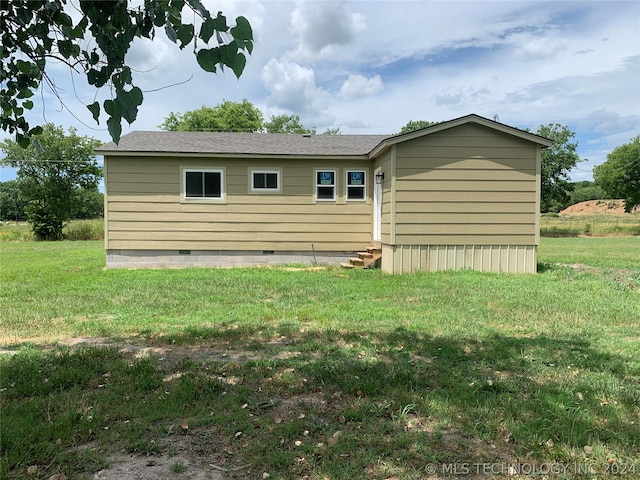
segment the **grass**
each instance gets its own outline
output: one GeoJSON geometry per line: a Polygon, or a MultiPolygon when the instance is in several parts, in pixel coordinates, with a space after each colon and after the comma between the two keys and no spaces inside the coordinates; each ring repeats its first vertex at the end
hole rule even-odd
{"type": "MultiPolygon", "coordinates": [[[[72,241],[85,240],[100,240],[104,238],[104,223],[103,219],[95,219],[93,220],[73,220],[64,226],[63,233],[64,239],[72,241]]],[[[9,222],[4,223],[0,223],[0,242],[26,242],[35,241],[33,234],[26,222],[15,223],[9,222]]]]}
{"type": "Polygon", "coordinates": [[[541,216],[540,223],[540,232],[543,237],[565,237],[588,236],[615,236],[640,235],[640,213],[619,215],[603,214],[596,214],[561,216],[556,214],[552,215],[546,214],[541,216]]]}
{"type": "MultiPolygon", "coordinates": [[[[537,275],[500,275],[466,271],[392,276],[376,271],[289,271],[278,269],[103,270],[104,255],[101,242],[0,243],[0,313],[5,347],[17,353],[0,357],[2,477],[19,478],[34,464],[45,477],[61,471],[69,478],[89,477],[108,464],[109,456],[122,452],[159,458],[184,440],[192,453],[228,468],[230,478],[258,478],[266,471],[273,478],[423,478],[430,467],[499,462],[556,462],[576,466],[591,465],[601,473],[613,464],[633,477],[640,445],[640,277],[639,238],[542,239],[539,256],[543,272],[537,275]],[[129,354],[114,346],[71,348],[54,341],[69,336],[104,336],[130,345],[129,354]],[[38,347],[44,340],[55,343],[51,350],[38,347]],[[141,354],[151,347],[155,355],[141,354]]],[[[167,478],[191,467],[174,460],[167,467],[167,478]]],[[[576,473],[565,478],[594,478],[576,473]]]]}

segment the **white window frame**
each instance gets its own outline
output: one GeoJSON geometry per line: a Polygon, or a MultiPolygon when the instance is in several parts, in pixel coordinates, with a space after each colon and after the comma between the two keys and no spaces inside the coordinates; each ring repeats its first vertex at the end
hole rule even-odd
{"type": "Polygon", "coordinates": [[[280,193],[282,188],[281,183],[282,179],[282,175],[281,170],[277,169],[251,169],[249,173],[250,191],[253,193],[280,193]],[[276,174],[277,178],[277,188],[261,188],[255,187],[254,182],[254,174],[276,174]]]}
{"type": "Polygon", "coordinates": [[[336,202],[337,197],[338,179],[337,171],[334,169],[326,169],[318,168],[314,170],[314,196],[316,202],[336,202]],[[318,182],[318,174],[321,172],[329,172],[333,173],[333,198],[318,198],[318,187],[327,187],[327,185],[324,185],[318,182]]]}
{"type": "Polygon", "coordinates": [[[226,202],[225,176],[225,168],[208,168],[188,167],[184,167],[181,172],[182,180],[182,200],[186,202],[194,202],[215,203],[226,202]],[[187,188],[186,181],[187,173],[193,173],[191,172],[204,173],[220,173],[220,197],[187,197],[187,188]]]}
{"type": "Polygon", "coordinates": [[[347,201],[355,202],[356,201],[366,202],[367,198],[367,173],[366,169],[350,169],[346,170],[345,179],[345,196],[347,201]],[[353,172],[363,173],[363,185],[349,185],[349,179],[350,173],[355,173],[353,172]],[[349,195],[349,187],[363,188],[363,198],[351,198],[349,195]]]}

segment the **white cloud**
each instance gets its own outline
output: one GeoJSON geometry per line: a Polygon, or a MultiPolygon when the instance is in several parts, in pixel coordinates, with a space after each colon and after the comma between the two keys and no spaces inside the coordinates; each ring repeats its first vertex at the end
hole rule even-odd
{"type": "MultiPolygon", "coordinates": [[[[245,97],[268,114],[289,113],[300,115],[303,124],[322,131],[325,127],[339,125],[344,133],[394,133],[410,120],[446,120],[473,112],[490,118],[497,113],[501,121],[521,128],[554,122],[565,124],[578,133],[579,155],[589,159],[589,165],[601,163],[617,144],[626,143],[640,127],[640,33],[636,25],[640,14],[639,2],[548,2],[543,5],[531,1],[491,2],[467,1],[445,2],[402,1],[350,2],[321,1],[289,2],[202,0],[211,11],[222,10],[232,24],[237,15],[245,15],[254,28],[255,48],[239,81],[228,69],[216,75],[200,71],[191,47],[181,51],[160,30],[154,42],[136,40],[130,52],[131,65],[148,73],[134,72],[134,80],[148,93],[132,130],[155,129],[170,112],[184,112],[227,100],[240,101],[245,97]],[[157,92],[146,91],[182,82],[193,75],[192,81],[157,92]]],[[[59,64],[51,71],[67,104],[86,124],[95,126],[85,105],[92,102],[96,89],[84,87],[81,75],[71,85],[68,69],[59,64]]],[[[55,97],[45,90],[43,94],[47,119],[64,126],[78,126],[80,133],[108,138],[108,133],[89,130],[61,108],[55,97]]],[[[40,94],[32,112],[26,113],[32,122],[43,122],[40,94]]],[[[98,128],[104,129],[104,117],[98,128]]]]}
{"type": "Polygon", "coordinates": [[[357,74],[350,74],[347,80],[343,84],[339,92],[339,97],[346,100],[349,100],[361,97],[374,95],[384,90],[384,84],[380,75],[376,75],[370,78],[357,74]]]}
{"type": "Polygon", "coordinates": [[[564,42],[553,35],[546,36],[526,34],[513,35],[509,40],[512,42],[514,49],[514,56],[522,59],[526,61],[531,61],[546,60],[554,58],[561,52],[568,49],[564,42]]]}
{"type": "Polygon", "coordinates": [[[358,33],[367,29],[363,14],[351,12],[347,2],[332,2],[298,2],[290,17],[290,29],[298,43],[298,47],[293,54],[293,58],[302,59],[310,59],[314,57],[327,57],[332,55],[337,47],[345,46],[355,41],[358,33]]]}
{"type": "Polygon", "coordinates": [[[316,85],[315,73],[312,68],[305,67],[293,62],[281,62],[273,58],[264,66],[261,77],[264,85],[269,92],[269,103],[282,109],[301,114],[317,114],[326,109],[329,97],[328,93],[316,85]]]}

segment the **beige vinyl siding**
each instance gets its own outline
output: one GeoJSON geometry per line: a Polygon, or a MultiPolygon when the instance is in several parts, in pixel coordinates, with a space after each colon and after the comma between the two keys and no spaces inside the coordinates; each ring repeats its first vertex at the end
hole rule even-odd
{"type": "Polygon", "coordinates": [[[105,162],[108,166],[106,175],[107,249],[118,250],[223,250],[246,251],[353,251],[361,249],[371,241],[371,180],[367,183],[367,202],[346,202],[345,173],[347,169],[366,170],[368,179],[372,178],[369,162],[271,159],[267,160],[175,158],[159,157],[108,157],[105,162]],[[184,200],[182,190],[182,168],[197,169],[224,169],[225,202],[215,202],[184,200]],[[314,171],[319,167],[337,171],[336,201],[316,203],[314,199],[314,171]],[[267,170],[281,169],[281,192],[262,195],[251,192],[249,172],[253,169],[267,170]]]}
{"type": "Polygon", "coordinates": [[[506,245],[535,245],[537,241],[536,225],[538,180],[536,165],[537,146],[530,142],[475,124],[468,124],[406,142],[397,145],[396,161],[395,224],[396,232],[395,245],[477,245],[495,246],[506,245]]]}
{"type": "Polygon", "coordinates": [[[383,269],[389,273],[409,273],[417,271],[428,271],[470,269],[492,272],[527,273],[535,273],[537,264],[536,249],[534,245],[426,245],[402,245],[398,246],[383,246],[383,253],[389,260],[383,263],[383,269]]]}

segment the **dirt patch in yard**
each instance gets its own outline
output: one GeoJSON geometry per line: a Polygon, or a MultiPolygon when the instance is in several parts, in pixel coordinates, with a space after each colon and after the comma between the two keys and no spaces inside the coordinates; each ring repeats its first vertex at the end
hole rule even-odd
{"type": "MultiPolygon", "coordinates": [[[[624,200],[620,199],[615,199],[613,200],[594,200],[582,202],[572,205],[561,211],[559,215],[579,215],[600,214],[621,215],[625,215],[624,204],[624,200]]],[[[640,212],[640,207],[636,207],[632,212],[640,212]]]]}

